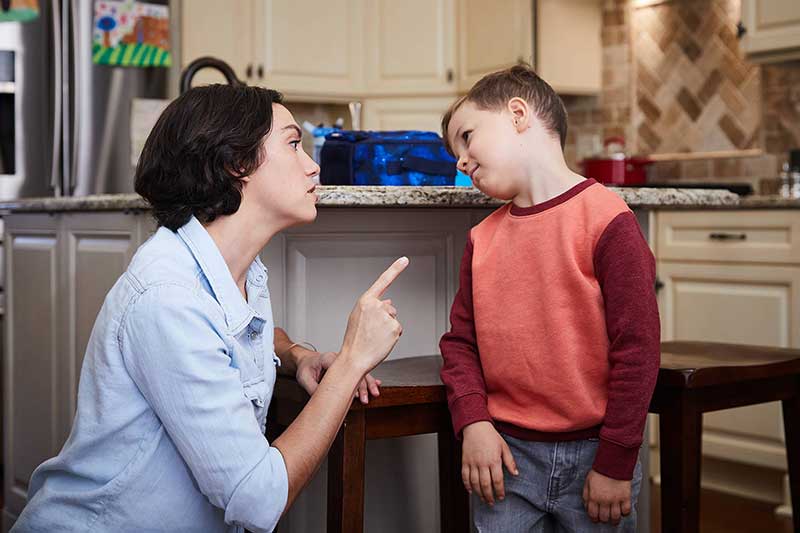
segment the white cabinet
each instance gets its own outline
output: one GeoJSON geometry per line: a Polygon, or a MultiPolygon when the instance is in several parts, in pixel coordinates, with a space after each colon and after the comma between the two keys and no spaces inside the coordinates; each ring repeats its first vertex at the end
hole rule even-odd
{"type": "Polygon", "coordinates": [[[420,130],[433,131],[441,135],[441,118],[454,99],[450,97],[434,97],[412,98],[406,98],[368,99],[364,101],[363,114],[363,128],[369,130],[420,130]]]}
{"type": "Polygon", "coordinates": [[[459,0],[458,26],[459,70],[458,74],[459,90],[465,92],[485,74],[523,62],[533,63],[532,1],[528,0],[503,0],[488,2],[484,0],[459,0]]]}
{"type": "Polygon", "coordinates": [[[254,38],[257,69],[263,68],[263,79],[260,75],[256,83],[284,92],[291,100],[312,100],[327,96],[344,98],[359,94],[363,91],[363,71],[364,41],[363,37],[364,1],[359,0],[254,0],[256,27],[254,38]]]}
{"type": "MultiPolygon", "coordinates": [[[[656,214],[658,236],[656,246],[658,279],[663,283],[658,294],[663,340],[689,340],[800,348],[800,227],[800,210],[772,210],[768,211],[718,211],[660,212],[656,214]]],[[[785,472],[787,470],[780,403],[765,404],[704,414],[702,447],[704,457],[785,472]]],[[[753,475],[751,479],[721,478],[719,472],[703,477],[712,485],[723,485],[753,497],[766,497],[757,493],[760,481],[753,475]]],[[[780,496],[780,486],[773,489],[780,496]]]]}
{"type": "Polygon", "coordinates": [[[601,40],[602,18],[602,6],[600,0],[536,0],[536,71],[545,80],[560,94],[598,94],[602,87],[602,45],[601,40]]]}
{"type": "MultiPolygon", "coordinates": [[[[221,59],[230,65],[241,80],[247,80],[252,77],[254,70],[253,60],[254,50],[252,41],[253,31],[253,15],[254,5],[253,0],[238,0],[222,4],[216,0],[183,0],[180,5],[181,41],[181,69],[185,68],[191,61],[204,56],[211,56],[221,59]]],[[[193,85],[201,85],[211,83],[226,83],[224,77],[214,69],[203,69],[193,78],[193,85]]]]}
{"type": "Polygon", "coordinates": [[[742,45],[750,60],[768,62],[800,58],[800,3],[796,0],[742,0],[742,23],[746,31],[743,37],[742,45]]]}
{"type": "Polygon", "coordinates": [[[365,23],[365,51],[366,92],[371,96],[408,94],[419,95],[454,94],[456,90],[455,71],[456,67],[455,38],[455,0],[408,0],[400,3],[395,0],[375,0],[367,3],[365,23]]]}
{"type": "Polygon", "coordinates": [[[150,226],[144,215],[117,213],[75,213],[50,216],[45,214],[21,214],[6,217],[6,314],[4,356],[4,492],[3,531],[16,518],[26,504],[29,479],[34,469],[43,461],[57,454],[70,432],[76,406],[78,380],[84,354],[96,316],[108,291],[127,266],[135,250],[150,226]]]}
{"type": "Polygon", "coordinates": [[[20,215],[5,219],[5,247],[6,297],[4,361],[3,375],[4,441],[4,525],[20,513],[26,502],[29,478],[35,468],[46,458],[54,455],[62,444],[63,431],[72,419],[60,409],[63,370],[59,356],[61,333],[57,310],[60,306],[62,296],[60,292],[58,218],[32,215],[20,215]]]}

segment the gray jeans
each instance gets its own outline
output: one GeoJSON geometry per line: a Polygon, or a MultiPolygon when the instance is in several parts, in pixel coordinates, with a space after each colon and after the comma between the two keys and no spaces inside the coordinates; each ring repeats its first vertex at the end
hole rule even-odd
{"type": "Polygon", "coordinates": [[[583,506],[582,493],[586,477],[592,466],[598,444],[596,439],[561,442],[533,442],[525,441],[503,434],[518,467],[519,475],[515,477],[504,470],[505,499],[501,501],[496,500],[493,507],[484,503],[473,493],[472,502],[474,523],[479,533],[598,532],[636,532],[636,507],[642,479],[641,463],[637,462],[632,483],[632,511],[630,515],[622,519],[618,526],[592,522],[583,506]]]}

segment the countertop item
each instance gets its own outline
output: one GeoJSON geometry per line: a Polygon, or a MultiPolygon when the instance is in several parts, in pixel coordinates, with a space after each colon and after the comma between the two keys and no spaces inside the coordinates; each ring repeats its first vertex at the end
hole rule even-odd
{"type": "MultiPolygon", "coordinates": [[[[345,208],[364,207],[453,207],[466,208],[499,206],[505,203],[486,196],[473,187],[416,187],[356,186],[317,186],[319,198],[318,206],[322,208],[339,207],[345,208]]],[[[699,189],[611,187],[629,206],[637,208],[735,208],[740,206],[740,197],[728,191],[699,189]]],[[[0,202],[0,212],[118,211],[131,210],[149,210],[149,205],[137,194],[117,194],[59,198],[31,198],[0,202]]]]}

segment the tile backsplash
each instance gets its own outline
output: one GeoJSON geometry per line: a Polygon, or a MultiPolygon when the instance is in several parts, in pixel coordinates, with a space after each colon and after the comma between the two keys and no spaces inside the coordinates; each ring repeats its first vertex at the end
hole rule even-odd
{"type": "Polygon", "coordinates": [[[565,154],[568,164],[579,171],[579,162],[596,143],[596,137],[625,136],[629,153],[655,154],[760,149],[764,154],[748,157],[659,162],[650,167],[650,180],[674,180],[745,181],[757,186],[760,178],[775,177],[790,148],[800,147],[800,61],[761,65],[749,62],[739,46],[736,26],[740,17],[741,0],[673,0],[639,5],[628,0],[603,0],[603,89],[597,97],[564,97],[571,121],[565,154]]]}

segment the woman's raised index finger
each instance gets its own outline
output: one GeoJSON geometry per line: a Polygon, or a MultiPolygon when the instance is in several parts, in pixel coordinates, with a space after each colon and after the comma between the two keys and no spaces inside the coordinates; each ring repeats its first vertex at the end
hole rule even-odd
{"type": "Polygon", "coordinates": [[[396,260],[387,270],[383,272],[373,284],[366,292],[366,294],[376,297],[380,297],[397,277],[407,266],[409,263],[409,259],[405,256],[396,260]]]}

